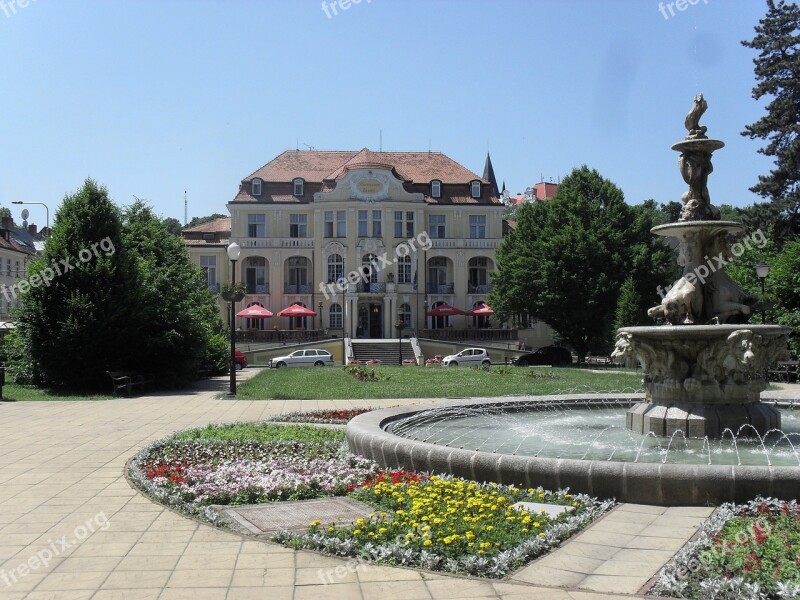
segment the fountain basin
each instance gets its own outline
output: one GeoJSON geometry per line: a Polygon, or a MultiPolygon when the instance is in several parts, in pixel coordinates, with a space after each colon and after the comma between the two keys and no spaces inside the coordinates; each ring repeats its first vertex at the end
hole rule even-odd
{"type": "MultiPolygon", "coordinates": [[[[618,501],[671,506],[717,504],[730,501],[745,501],[759,494],[783,498],[796,498],[800,496],[800,467],[788,466],[716,465],[625,462],[612,460],[582,460],[571,458],[551,458],[524,456],[450,447],[404,438],[386,430],[393,423],[427,409],[460,406],[470,408],[508,405],[508,399],[441,402],[375,411],[358,416],[347,424],[347,440],[351,450],[376,461],[385,468],[448,473],[475,480],[553,489],[566,488],[604,498],[615,497],[618,501]]],[[[571,402],[578,406],[602,399],[593,395],[559,395],[536,399],[543,404],[571,402]]],[[[608,402],[641,400],[641,395],[628,394],[609,397],[608,402]]]]}

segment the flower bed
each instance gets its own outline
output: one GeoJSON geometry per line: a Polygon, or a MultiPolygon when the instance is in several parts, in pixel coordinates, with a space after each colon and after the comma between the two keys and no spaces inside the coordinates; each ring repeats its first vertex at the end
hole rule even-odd
{"type": "Polygon", "coordinates": [[[306,533],[281,532],[274,539],[292,547],[316,549],[343,556],[368,557],[374,561],[499,578],[560,543],[613,506],[613,501],[599,502],[587,496],[546,492],[541,489],[523,489],[495,484],[482,484],[450,476],[426,476],[400,471],[383,473],[353,490],[352,496],[374,507],[377,511],[368,519],[360,519],[350,527],[322,526],[321,521],[314,521],[306,533]],[[519,501],[569,505],[575,509],[573,513],[563,513],[555,519],[513,508],[513,504],[519,501]]]}
{"type": "Polygon", "coordinates": [[[758,498],[744,505],[726,504],[721,506],[703,528],[696,540],[688,544],[661,570],[650,594],[688,598],[741,599],[800,598],[800,508],[795,499],[789,502],[768,498],[758,498]]]}
{"type": "Polygon", "coordinates": [[[301,412],[295,411],[274,416],[268,419],[269,421],[276,422],[301,423],[332,424],[345,424],[354,417],[376,409],[369,407],[360,407],[349,409],[325,409],[301,412]]]}
{"type": "Polygon", "coordinates": [[[131,462],[129,474],[138,487],[162,502],[186,513],[219,524],[219,517],[207,507],[212,504],[242,504],[343,495],[356,484],[378,471],[377,465],[368,459],[347,453],[340,442],[275,442],[269,443],[204,440],[181,440],[173,437],[153,444],[142,450],[131,462]]]}
{"type": "Polygon", "coordinates": [[[372,461],[347,453],[341,429],[262,423],[219,424],[182,432],[147,446],[131,460],[129,474],[135,485],[164,504],[217,525],[226,525],[210,504],[248,504],[349,494],[376,509],[368,519],[360,519],[350,526],[339,527],[314,521],[306,533],[281,532],[273,539],[291,547],[312,549],[391,564],[493,577],[500,577],[549,550],[612,507],[613,501],[600,502],[588,496],[475,482],[449,476],[430,475],[404,471],[382,471],[372,461]],[[567,505],[573,511],[551,518],[512,507],[517,501],[567,505]]]}

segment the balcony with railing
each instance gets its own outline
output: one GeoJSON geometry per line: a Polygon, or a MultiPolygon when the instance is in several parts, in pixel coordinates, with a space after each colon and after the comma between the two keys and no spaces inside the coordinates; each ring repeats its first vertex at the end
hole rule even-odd
{"type": "Polygon", "coordinates": [[[467,294],[472,295],[484,295],[489,293],[493,288],[492,284],[468,284],[467,290],[467,294]]]}
{"type": "Polygon", "coordinates": [[[504,342],[518,340],[518,331],[514,329],[478,328],[464,328],[446,327],[448,328],[425,329],[420,332],[420,337],[430,339],[453,341],[469,341],[504,342]]]}
{"type": "Polygon", "coordinates": [[[266,295],[270,294],[269,282],[265,284],[246,284],[246,295],[266,295]]]}
{"type": "Polygon", "coordinates": [[[363,294],[371,294],[386,293],[386,282],[361,282],[356,284],[356,293],[363,294]]]}
{"type": "Polygon", "coordinates": [[[453,283],[432,282],[428,282],[426,287],[427,293],[432,295],[437,294],[454,294],[454,287],[453,283]]]}
{"type": "Polygon", "coordinates": [[[278,238],[256,237],[254,238],[241,238],[231,241],[235,241],[243,248],[311,248],[315,247],[313,238],[278,238]]]}
{"type": "Polygon", "coordinates": [[[297,284],[285,283],[284,288],[284,293],[290,295],[295,295],[299,294],[304,295],[312,293],[312,284],[297,284]]]}
{"type": "Polygon", "coordinates": [[[502,240],[494,238],[472,238],[464,240],[463,246],[467,248],[494,249],[498,248],[502,240]]]}

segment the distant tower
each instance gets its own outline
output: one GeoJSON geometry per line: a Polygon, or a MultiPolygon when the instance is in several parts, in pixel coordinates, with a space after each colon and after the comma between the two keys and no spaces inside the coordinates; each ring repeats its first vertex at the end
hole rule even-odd
{"type": "Polygon", "coordinates": [[[499,191],[496,178],[489,153],[487,151],[487,155],[483,175],[483,179],[490,182],[491,186],[491,191],[492,197],[499,198],[500,196],[500,191],[499,191]]]}

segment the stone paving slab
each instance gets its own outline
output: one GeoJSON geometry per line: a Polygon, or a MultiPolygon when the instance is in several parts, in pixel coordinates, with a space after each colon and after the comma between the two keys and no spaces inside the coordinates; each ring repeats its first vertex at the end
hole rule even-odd
{"type": "Polygon", "coordinates": [[[602,593],[617,592],[635,595],[694,534],[714,510],[710,507],[690,507],[686,510],[640,505],[622,504],[559,548],[513,574],[510,580],[555,586],[590,590],[602,593]]]}
{"type": "Polygon", "coordinates": [[[255,505],[242,505],[234,507],[214,506],[215,510],[241,527],[247,532],[258,535],[264,535],[284,530],[305,531],[313,520],[319,520],[324,524],[350,525],[359,518],[367,518],[376,511],[368,505],[351,498],[336,497],[255,505]]]}

